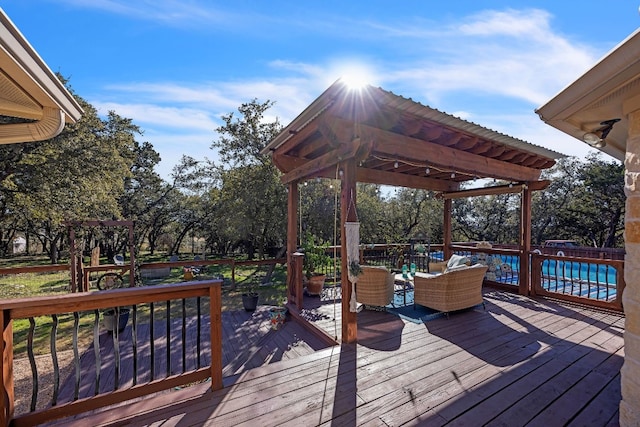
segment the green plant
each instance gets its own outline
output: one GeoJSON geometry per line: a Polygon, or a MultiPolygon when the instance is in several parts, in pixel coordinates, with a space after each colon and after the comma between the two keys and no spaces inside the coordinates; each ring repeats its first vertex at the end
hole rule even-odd
{"type": "Polygon", "coordinates": [[[322,243],[316,244],[316,239],[311,233],[307,232],[304,236],[302,247],[304,253],[303,266],[306,277],[309,278],[315,274],[323,274],[318,271],[323,267],[328,267],[331,263],[331,258],[327,253],[328,243],[322,243]]]}
{"type": "Polygon", "coordinates": [[[243,295],[245,295],[253,297],[258,295],[259,294],[255,291],[254,286],[253,284],[250,284],[247,289],[243,292],[243,295]]]}
{"type": "Polygon", "coordinates": [[[362,272],[362,269],[359,263],[360,262],[356,260],[352,260],[349,264],[349,271],[350,275],[355,277],[359,276],[362,272]]]}

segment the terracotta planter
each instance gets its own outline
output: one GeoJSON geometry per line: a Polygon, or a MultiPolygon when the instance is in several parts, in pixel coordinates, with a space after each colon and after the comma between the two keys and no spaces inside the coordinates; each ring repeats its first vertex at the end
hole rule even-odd
{"type": "Polygon", "coordinates": [[[312,295],[320,295],[323,289],[326,275],[322,274],[323,275],[312,275],[309,279],[307,285],[307,294],[312,295]]]}

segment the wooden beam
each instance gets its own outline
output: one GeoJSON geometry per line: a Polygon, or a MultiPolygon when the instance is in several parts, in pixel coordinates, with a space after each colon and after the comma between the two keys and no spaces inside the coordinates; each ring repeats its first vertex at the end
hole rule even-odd
{"type": "Polygon", "coordinates": [[[303,158],[287,155],[283,153],[273,153],[272,157],[272,161],[281,172],[286,173],[290,172],[292,170],[302,166],[309,161],[303,158]]]}
{"type": "Polygon", "coordinates": [[[413,163],[422,163],[447,170],[483,177],[492,177],[512,181],[537,181],[540,175],[540,170],[518,165],[444,146],[378,129],[361,124],[361,135],[367,140],[375,141],[374,151],[390,158],[404,158],[411,159],[413,163]]]}
{"type": "Polygon", "coordinates": [[[550,180],[540,180],[542,181],[537,181],[525,183],[519,183],[511,185],[504,185],[489,187],[485,187],[444,193],[440,196],[445,199],[456,199],[469,197],[517,193],[521,192],[527,188],[532,191],[538,191],[547,188],[550,184],[550,180]]]}
{"type": "Polygon", "coordinates": [[[318,120],[316,120],[299,130],[290,132],[292,136],[277,148],[273,153],[276,154],[276,153],[285,154],[307,139],[315,134],[318,130],[318,120]]]}
{"type": "Polygon", "coordinates": [[[319,172],[335,165],[345,159],[353,158],[360,146],[359,140],[355,140],[348,144],[342,146],[315,159],[307,162],[303,165],[285,174],[281,178],[281,182],[287,184],[293,181],[313,176],[317,176],[319,172]]]}
{"type": "Polygon", "coordinates": [[[455,182],[435,179],[430,178],[404,174],[395,172],[389,172],[372,169],[362,168],[357,168],[357,181],[376,184],[396,186],[410,188],[438,191],[455,191],[459,189],[459,184],[455,182]]]}

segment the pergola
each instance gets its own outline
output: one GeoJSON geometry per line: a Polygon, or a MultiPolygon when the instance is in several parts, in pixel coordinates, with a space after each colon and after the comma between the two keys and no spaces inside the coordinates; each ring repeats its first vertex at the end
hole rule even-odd
{"type": "MultiPolygon", "coordinates": [[[[270,154],[274,163],[283,174],[282,182],[288,186],[288,281],[299,280],[293,269],[292,257],[297,247],[298,182],[319,177],[341,179],[341,230],[346,222],[356,220],[354,210],[348,210],[350,204],[356,205],[356,182],[362,182],[429,190],[439,192],[444,199],[444,248],[446,258],[451,254],[451,199],[462,197],[522,192],[520,241],[521,271],[528,271],[530,243],[530,207],[532,191],[543,189],[550,183],[540,180],[541,171],[554,165],[560,154],[458,118],[376,87],[351,88],[339,79],[314,101],[264,148],[263,154],[270,154]],[[460,185],[473,179],[495,178],[508,183],[500,186],[462,190],[460,185]]],[[[348,311],[352,287],[343,273],[342,288],[342,342],[354,342],[357,338],[356,313],[348,311]]],[[[527,293],[528,277],[522,275],[519,292],[527,293]]],[[[341,253],[346,254],[346,233],[341,233],[341,253]]],[[[341,271],[347,271],[347,258],[343,255],[341,271]]]]}

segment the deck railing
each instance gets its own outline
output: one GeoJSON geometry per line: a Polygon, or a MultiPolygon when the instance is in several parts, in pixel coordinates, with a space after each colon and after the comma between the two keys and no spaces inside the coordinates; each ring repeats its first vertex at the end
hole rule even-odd
{"type": "MultiPolygon", "coordinates": [[[[623,311],[621,296],[625,285],[624,278],[624,261],[604,258],[588,258],[542,254],[533,251],[530,255],[530,295],[545,296],[618,311],[623,311]]],[[[461,245],[454,245],[450,248],[457,254],[470,257],[472,263],[479,262],[489,266],[484,283],[503,289],[518,291],[520,274],[520,251],[507,248],[479,248],[461,245]]]]}
{"type": "Polygon", "coordinates": [[[0,329],[2,333],[0,367],[0,425],[32,425],[58,418],[77,414],[171,388],[210,379],[212,389],[222,388],[221,280],[204,281],[45,297],[4,300],[0,303],[0,329]],[[50,355],[54,369],[53,397],[45,409],[37,409],[39,378],[33,344],[36,328],[45,328],[50,342],[50,355]],[[30,410],[24,414],[15,414],[13,363],[14,345],[26,345],[32,372],[32,390],[30,410]],[[59,373],[59,330],[65,316],[73,325],[65,334],[73,353],[74,373],[62,385],[59,373]],[[130,320],[126,326],[114,324],[112,333],[106,331],[104,310],[113,310],[116,316],[128,310],[130,320]],[[19,319],[27,319],[31,325],[25,343],[14,343],[13,323],[19,319]],[[88,332],[90,345],[86,351],[82,351],[83,331],[88,332]],[[125,359],[131,359],[132,371],[121,371],[125,359]]]}
{"type": "Polygon", "coordinates": [[[625,286],[624,275],[624,261],[618,260],[586,258],[550,255],[531,253],[531,294],[557,298],[609,309],[622,311],[622,293],[625,286]]]}
{"type": "Polygon", "coordinates": [[[480,248],[462,245],[453,245],[451,248],[455,254],[467,256],[471,259],[471,264],[480,263],[488,266],[488,270],[485,276],[485,282],[496,287],[517,290],[519,286],[520,270],[520,251],[516,249],[495,247],[489,248],[480,248]]]}

